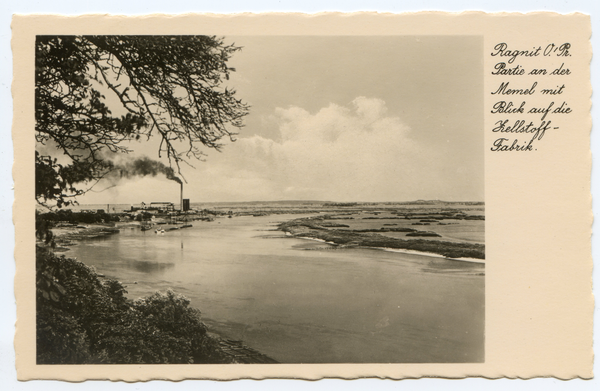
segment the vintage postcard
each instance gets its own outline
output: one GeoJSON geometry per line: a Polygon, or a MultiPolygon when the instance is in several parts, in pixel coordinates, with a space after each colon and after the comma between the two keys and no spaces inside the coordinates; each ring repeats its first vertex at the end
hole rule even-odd
{"type": "Polygon", "coordinates": [[[13,18],[15,195],[17,325],[15,342],[18,379],[90,380],[322,378],[511,377],[592,378],[593,299],[591,285],[591,152],[590,19],[588,15],[451,13],[426,12],[411,14],[270,14],[150,16],[142,17],[21,15],[13,18]]]}

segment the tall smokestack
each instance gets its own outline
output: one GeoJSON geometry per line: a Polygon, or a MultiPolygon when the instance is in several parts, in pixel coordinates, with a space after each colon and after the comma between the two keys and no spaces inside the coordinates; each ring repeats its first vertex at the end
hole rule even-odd
{"type": "Polygon", "coordinates": [[[180,182],[180,211],[182,212],[184,211],[183,202],[183,182],[180,182]]]}

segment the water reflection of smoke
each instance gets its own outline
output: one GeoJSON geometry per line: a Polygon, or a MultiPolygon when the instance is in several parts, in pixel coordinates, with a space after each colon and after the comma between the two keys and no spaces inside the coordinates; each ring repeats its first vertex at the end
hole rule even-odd
{"type": "Polygon", "coordinates": [[[136,270],[140,272],[151,274],[159,273],[164,271],[167,269],[171,269],[176,265],[173,263],[161,263],[150,261],[143,261],[135,260],[127,263],[131,268],[136,270]]]}

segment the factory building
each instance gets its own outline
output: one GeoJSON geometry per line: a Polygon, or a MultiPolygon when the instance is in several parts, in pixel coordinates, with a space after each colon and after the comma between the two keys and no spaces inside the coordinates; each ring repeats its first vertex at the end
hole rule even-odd
{"type": "Polygon", "coordinates": [[[170,202],[151,202],[149,207],[148,209],[152,210],[156,210],[164,212],[168,212],[176,210],[175,209],[174,203],[170,202]]]}
{"type": "Polygon", "coordinates": [[[154,212],[171,212],[175,210],[175,205],[171,202],[152,202],[148,205],[142,202],[139,207],[132,206],[131,209],[132,212],[137,211],[143,211],[151,213],[154,212]]]}

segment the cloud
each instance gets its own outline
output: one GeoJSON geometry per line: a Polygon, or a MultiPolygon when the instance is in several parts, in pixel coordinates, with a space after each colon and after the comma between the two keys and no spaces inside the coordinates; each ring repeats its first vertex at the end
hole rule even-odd
{"type": "Polygon", "coordinates": [[[435,179],[436,174],[427,169],[432,163],[428,153],[410,138],[411,129],[397,117],[387,115],[387,109],[384,101],[374,98],[358,97],[347,107],[331,104],[313,114],[300,107],[277,108],[269,120],[278,127],[279,133],[277,140],[256,136],[240,139],[220,155],[210,155],[199,176],[211,184],[203,189],[204,196],[210,194],[218,200],[228,196],[232,200],[257,200],[308,199],[346,201],[385,201],[411,199],[423,194],[433,195],[437,186],[427,182],[435,179]],[[431,192],[422,192],[427,187],[432,188],[431,192]]]}

